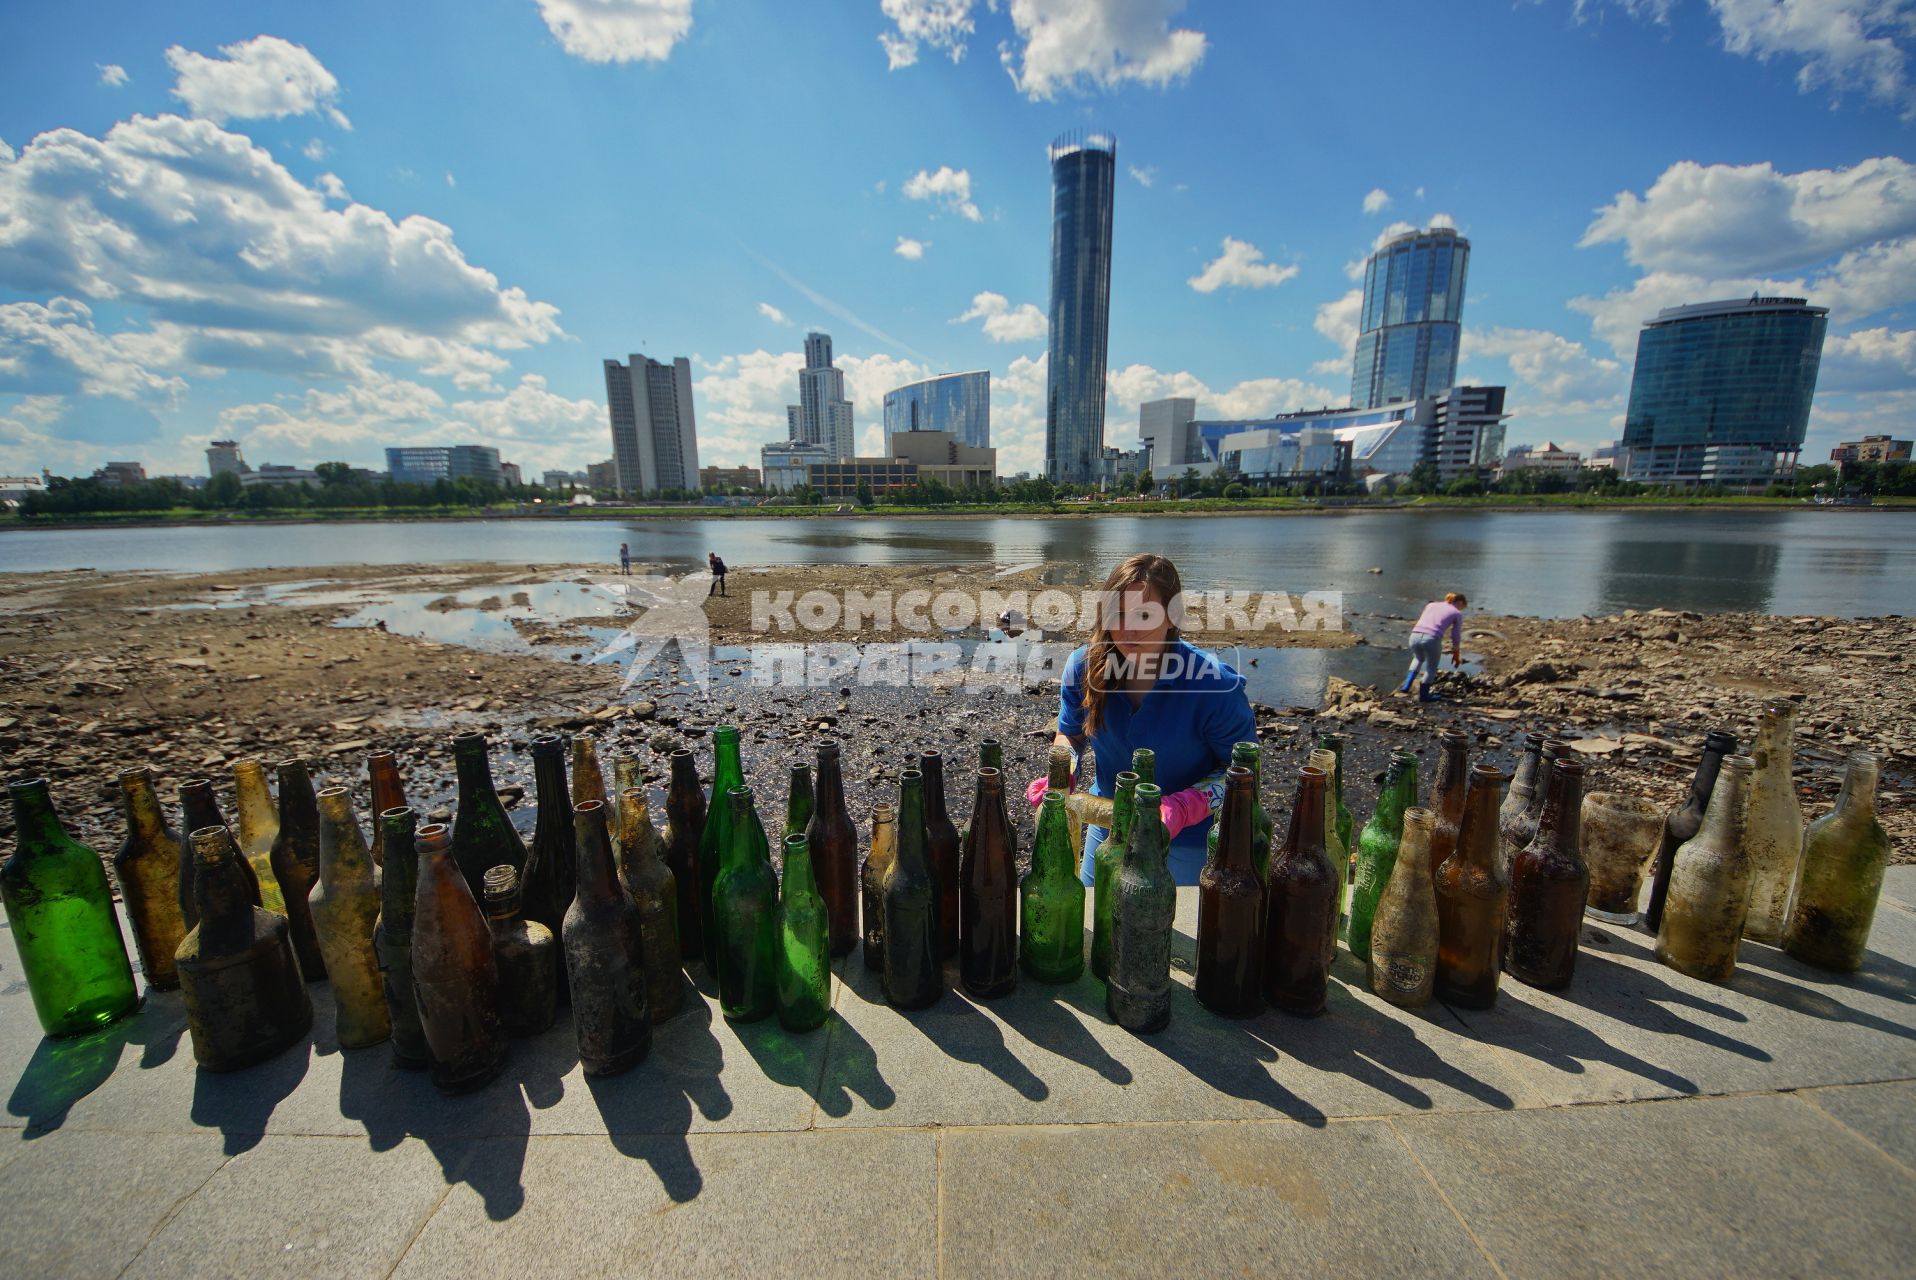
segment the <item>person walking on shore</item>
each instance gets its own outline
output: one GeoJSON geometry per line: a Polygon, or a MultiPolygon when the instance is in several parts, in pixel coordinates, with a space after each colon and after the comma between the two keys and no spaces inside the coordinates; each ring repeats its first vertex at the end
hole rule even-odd
{"type": "Polygon", "coordinates": [[[620,560],[621,572],[623,576],[631,576],[631,565],[629,548],[628,544],[622,542],[620,548],[620,560]]]}
{"type": "Polygon", "coordinates": [[[1441,666],[1442,637],[1447,630],[1450,635],[1453,667],[1461,667],[1461,631],[1462,611],[1469,603],[1462,593],[1450,592],[1441,600],[1428,603],[1413,626],[1409,640],[1411,658],[1409,670],[1397,693],[1407,694],[1422,671],[1422,680],[1418,694],[1420,702],[1439,701],[1431,686],[1441,666]]]}
{"type": "Polygon", "coordinates": [[[714,552],[709,552],[708,557],[708,563],[710,571],[713,576],[713,581],[708,591],[708,598],[712,595],[726,596],[726,581],[727,568],[724,561],[714,552]]]}

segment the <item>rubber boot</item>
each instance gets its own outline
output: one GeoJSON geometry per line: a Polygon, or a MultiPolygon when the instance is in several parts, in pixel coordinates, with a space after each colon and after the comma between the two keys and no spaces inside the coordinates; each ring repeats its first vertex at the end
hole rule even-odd
{"type": "Polygon", "coordinates": [[[1409,694],[1416,680],[1418,667],[1413,666],[1405,677],[1397,692],[1401,694],[1409,694]]]}
{"type": "Polygon", "coordinates": [[[1419,701],[1426,703],[1442,701],[1441,696],[1432,691],[1431,681],[1427,679],[1421,683],[1418,693],[1419,701]]]}

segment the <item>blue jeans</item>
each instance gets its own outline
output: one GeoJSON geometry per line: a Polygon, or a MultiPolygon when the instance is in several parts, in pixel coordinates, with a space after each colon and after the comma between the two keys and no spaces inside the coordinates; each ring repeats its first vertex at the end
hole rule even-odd
{"type": "Polygon", "coordinates": [[[1411,670],[1414,674],[1421,667],[1423,680],[1429,681],[1435,678],[1441,667],[1442,637],[1416,634],[1410,637],[1411,670]]]}
{"type": "MultiPolygon", "coordinates": [[[[1169,847],[1167,862],[1175,883],[1179,885],[1196,885],[1205,861],[1205,852],[1201,843],[1195,846],[1174,843],[1169,847]]],[[[1087,826],[1085,830],[1085,844],[1080,867],[1080,880],[1088,887],[1094,886],[1094,859],[1099,848],[1109,836],[1108,829],[1100,826],[1087,826]]]]}

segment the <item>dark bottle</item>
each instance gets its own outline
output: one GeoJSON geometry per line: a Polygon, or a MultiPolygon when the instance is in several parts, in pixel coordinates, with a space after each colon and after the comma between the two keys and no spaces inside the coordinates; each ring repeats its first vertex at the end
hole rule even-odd
{"type": "MultiPolygon", "coordinates": [[[[407,803],[396,755],[387,749],[370,753],[367,758],[371,797],[371,811],[375,818],[390,809],[406,807],[407,803]]],[[[374,821],[371,854],[375,866],[383,868],[385,855],[385,835],[382,822],[374,821]]]]}
{"type": "Polygon", "coordinates": [[[508,1038],[522,1038],[539,1034],[553,1025],[556,1015],[559,960],[557,940],[545,925],[522,916],[518,874],[503,864],[488,871],[485,880],[485,910],[491,937],[502,1027],[508,1038]]]}
{"type": "Polygon", "coordinates": [[[1208,1010],[1226,1017],[1246,1017],[1262,1009],[1261,982],[1264,955],[1262,941],[1265,907],[1264,881],[1254,865],[1256,792],[1256,775],[1244,764],[1227,767],[1225,800],[1216,828],[1219,833],[1216,851],[1200,874],[1198,900],[1196,997],[1208,1010]]]}
{"type": "Polygon", "coordinates": [[[1020,884],[1021,915],[1020,958],[1024,971],[1036,981],[1051,983],[1073,982],[1084,970],[1085,890],[1078,873],[1078,857],[1071,846],[1063,792],[1047,790],[1038,813],[1031,865],[1020,884]]]}
{"type": "Polygon", "coordinates": [[[831,976],[829,946],[829,924],[823,900],[817,889],[807,838],[801,834],[787,834],[784,843],[784,869],[779,910],[780,936],[777,977],[778,1010],[780,1022],[788,1030],[805,1033],[823,1024],[831,1012],[831,976]]]}
{"type": "Polygon", "coordinates": [[[1371,962],[1372,930],[1376,909],[1395,867],[1403,837],[1403,812],[1416,804],[1417,759],[1413,752],[1395,751],[1392,755],[1374,814],[1358,835],[1357,859],[1353,877],[1347,942],[1352,954],[1368,967],[1371,962]]]}
{"type": "MultiPolygon", "coordinates": [[[[1233,743],[1230,764],[1247,768],[1251,772],[1253,791],[1253,832],[1252,861],[1261,882],[1267,873],[1273,832],[1273,822],[1258,796],[1262,749],[1257,742],[1233,743]]],[[[1206,839],[1207,864],[1217,859],[1219,848],[1219,823],[1213,823],[1206,839]]]]}
{"type": "Polygon", "coordinates": [[[578,850],[577,894],[563,924],[563,944],[570,985],[572,1014],[582,1067],[587,1075],[606,1076],[623,1073],[645,1057],[651,1046],[652,1028],[646,996],[643,945],[638,911],[617,880],[605,802],[589,801],[575,806],[576,842],[578,850]]]}
{"type": "Polygon", "coordinates": [[[1453,849],[1436,871],[1435,880],[1439,929],[1439,948],[1435,989],[1438,999],[1462,1008],[1485,1009],[1494,1005],[1500,973],[1499,959],[1509,882],[1499,864],[1501,836],[1497,818],[1505,776],[1495,765],[1479,763],[1471,770],[1463,818],[1453,849]]]}
{"type": "Polygon", "coordinates": [[[1335,940],[1340,879],[1326,847],[1327,773],[1321,768],[1303,767],[1284,846],[1272,857],[1266,893],[1264,995],[1270,1006],[1302,1017],[1323,1013],[1327,996],[1330,947],[1335,940]]]}
{"type": "Polygon", "coordinates": [[[444,824],[427,824],[416,828],[417,894],[410,938],[415,1002],[430,1055],[431,1079],[443,1092],[458,1093],[478,1088],[496,1077],[505,1065],[509,1049],[500,1014],[499,991],[490,931],[483,914],[453,856],[451,832],[444,824]]]}
{"type": "Polygon", "coordinates": [[[844,797],[839,745],[826,742],[817,749],[816,803],[805,833],[818,888],[829,918],[830,954],[835,957],[848,954],[858,942],[857,890],[858,872],[858,834],[844,797]]]}
{"type": "Polygon", "coordinates": [[[495,790],[489,764],[488,744],[483,734],[472,733],[455,736],[453,746],[457,772],[458,790],[452,833],[453,855],[476,902],[483,892],[484,874],[495,865],[509,865],[522,872],[526,861],[526,848],[495,790]]]}
{"type": "Polygon", "coordinates": [[[1513,858],[1534,840],[1547,798],[1552,765],[1559,760],[1569,758],[1571,753],[1568,743],[1560,739],[1547,738],[1540,749],[1537,769],[1521,808],[1513,816],[1508,790],[1499,811],[1500,832],[1499,853],[1501,870],[1508,876],[1513,858]]]}
{"type": "Polygon", "coordinates": [[[1319,735],[1317,748],[1331,751],[1335,759],[1335,766],[1331,773],[1330,790],[1336,812],[1336,835],[1341,846],[1352,851],[1352,837],[1354,826],[1353,814],[1345,802],[1342,768],[1344,751],[1346,743],[1344,735],[1336,733],[1324,733],[1319,735]]]}
{"type": "Polygon", "coordinates": [[[697,894],[700,906],[700,935],[703,946],[703,958],[708,974],[716,977],[720,942],[714,918],[714,887],[721,868],[731,849],[733,809],[727,797],[732,789],[744,786],[738,727],[722,724],[714,729],[714,769],[710,802],[699,845],[697,894]]]}
{"type": "Polygon", "coordinates": [[[1652,866],[1650,891],[1643,917],[1644,927],[1654,934],[1660,927],[1667,900],[1675,852],[1682,845],[1696,836],[1701,827],[1724,758],[1736,752],[1737,743],[1734,734],[1718,728],[1707,733],[1692,787],[1686,800],[1667,815],[1663,836],[1652,866]]]}
{"type": "MultiPolygon", "coordinates": [[[[202,779],[181,782],[178,795],[182,818],[179,832],[188,833],[210,826],[228,826],[221,811],[211,781],[202,779]]],[[[189,931],[197,922],[197,902],[194,887],[197,859],[190,839],[182,839],[179,893],[183,922],[189,931]]],[[[255,906],[262,905],[261,889],[252,864],[242,855],[236,860],[236,868],[247,885],[251,900],[255,906]]]]}
{"type": "Polygon", "coordinates": [[[317,794],[320,817],[320,874],[308,902],[335,998],[337,1040],[342,1049],[362,1048],[388,1039],[390,1024],[373,936],[381,904],[379,877],[352,808],[350,792],[346,787],[328,787],[317,794]]]}
{"type": "Polygon", "coordinates": [[[901,773],[896,855],[884,886],[883,913],[885,933],[883,987],[887,1001],[899,1009],[918,1009],[936,1002],[945,990],[940,958],[942,889],[928,849],[924,773],[909,768],[901,773]]]}
{"type": "Polygon", "coordinates": [[[874,809],[871,844],[860,872],[860,891],[863,958],[866,967],[882,973],[885,937],[883,907],[885,881],[895,860],[897,835],[896,807],[880,804],[874,809]]]}
{"type": "Polygon", "coordinates": [[[384,811],[377,816],[389,856],[381,878],[381,912],[373,937],[392,1029],[391,1043],[392,1064],[395,1069],[418,1070],[430,1066],[430,1052],[421,1021],[414,985],[412,939],[419,880],[415,811],[407,806],[384,811]]]}
{"type": "Polygon", "coordinates": [[[141,767],[120,772],[118,779],[129,832],[112,861],[143,973],[148,986],[158,990],[170,990],[180,986],[174,956],[187,929],[179,901],[180,842],[178,833],[167,824],[148,769],[141,767]]]}
{"type": "Polygon", "coordinates": [[[575,805],[597,800],[606,805],[606,817],[609,829],[616,836],[619,821],[615,796],[607,788],[604,775],[594,741],[588,735],[580,734],[571,739],[571,771],[570,790],[575,805]]]}
{"type": "Polygon", "coordinates": [[[781,839],[796,834],[803,834],[808,828],[816,806],[811,769],[809,764],[802,760],[792,761],[788,783],[788,805],[781,839]]]}
{"type": "Polygon", "coordinates": [[[998,998],[1014,991],[1017,981],[1017,876],[1014,840],[1003,793],[1002,774],[998,767],[988,766],[979,769],[971,820],[967,830],[961,856],[960,977],[968,993],[982,999],[998,998]]]}
{"type": "Polygon", "coordinates": [[[1169,838],[1161,816],[1161,790],[1153,784],[1141,784],[1136,791],[1136,814],[1114,885],[1110,967],[1106,988],[1106,1011],[1119,1026],[1138,1034],[1151,1034],[1168,1026],[1171,1010],[1170,950],[1177,889],[1168,865],[1169,838]]]}
{"type": "Polygon", "coordinates": [[[103,865],[95,852],[66,835],[52,806],[46,779],[18,780],[8,786],[14,815],[16,850],[0,869],[0,891],[20,962],[41,1025],[48,1036],[63,1037],[94,1031],[137,1009],[140,1003],[103,865]]]}
{"type": "Polygon", "coordinates": [[[276,764],[278,783],[278,827],[271,846],[272,877],[280,889],[301,970],[309,982],[326,980],[327,972],[310,909],[309,896],[319,872],[319,820],[316,796],[305,760],[294,758],[276,764]]]}
{"type": "Polygon", "coordinates": [[[1140,785],[1150,784],[1155,786],[1155,752],[1148,748],[1138,748],[1133,751],[1131,771],[1138,775],[1140,785]]]}
{"type": "MultiPolygon", "coordinates": [[[[529,746],[534,765],[536,809],[535,827],[520,882],[520,900],[526,918],[544,925],[556,941],[561,935],[564,918],[576,895],[577,855],[573,806],[567,781],[564,743],[558,736],[546,735],[534,738],[529,746]]],[[[569,998],[565,968],[562,962],[557,967],[558,999],[563,1003],[569,998]]]]}
{"type": "Polygon", "coordinates": [[[1582,764],[1571,759],[1554,760],[1545,787],[1546,799],[1535,838],[1514,856],[1510,867],[1504,969],[1520,981],[1545,989],[1559,989],[1570,984],[1576,962],[1590,873],[1581,851],[1582,764]]]}
{"type": "Polygon", "coordinates": [[[673,873],[676,891],[675,902],[680,959],[684,961],[698,960],[703,954],[703,939],[700,890],[700,846],[707,813],[705,797],[698,779],[695,757],[689,749],[681,748],[671,751],[664,840],[666,862],[673,873]]]}
{"type": "Polygon", "coordinates": [[[768,842],[749,787],[736,786],[727,793],[730,843],[713,888],[713,917],[718,943],[717,978],[722,1012],[730,1021],[752,1022],[775,1012],[777,1000],[778,882],[769,855],[768,842]]]}
{"type": "Polygon", "coordinates": [[[1136,809],[1136,790],[1138,778],[1135,772],[1127,770],[1115,775],[1112,802],[1112,815],[1107,837],[1094,853],[1092,906],[1093,934],[1090,963],[1093,975],[1100,981],[1107,980],[1110,966],[1116,877],[1131,835],[1136,809]]]}
{"type": "Polygon", "coordinates": [[[1439,734],[1441,753],[1430,805],[1433,812],[1431,854],[1433,873],[1439,868],[1456,846],[1463,814],[1469,774],[1467,758],[1468,736],[1464,731],[1446,727],[1439,734]]]}
{"type": "Polygon", "coordinates": [[[920,753],[919,770],[923,776],[923,785],[927,851],[938,892],[939,956],[941,963],[957,955],[960,925],[959,913],[961,845],[960,833],[949,815],[941,752],[933,750],[920,753]]]}
{"type": "Polygon", "coordinates": [[[622,885],[639,910],[642,946],[644,950],[649,1014],[655,1023],[664,1022],[679,1012],[683,1001],[684,978],[677,935],[677,889],[673,874],[661,858],[657,833],[651,822],[648,798],[644,790],[636,786],[621,792],[619,811],[619,866],[622,885]]]}
{"type": "Polygon", "coordinates": [[[1517,851],[1527,846],[1535,831],[1533,817],[1526,833],[1525,816],[1544,779],[1543,750],[1549,736],[1540,732],[1525,733],[1523,749],[1509,781],[1499,813],[1500,829],[1502,833],[1502,854],[1506,869],[1517,851]]]}
{"type": "Polygon", "coordinates": [[[245,863],[231,832],[221,824],[195,829],[188,842],[197,862],[194,877],[197,923],[181,942],[176,956],[184,1008],[196,1062],[208,1072],[235,1070],[267,1060],[302,1040],[312,1028],[313,1008],[294,953],[287,918],[257,906],[250,897],[249,881],[237,868],[245,863]]]}

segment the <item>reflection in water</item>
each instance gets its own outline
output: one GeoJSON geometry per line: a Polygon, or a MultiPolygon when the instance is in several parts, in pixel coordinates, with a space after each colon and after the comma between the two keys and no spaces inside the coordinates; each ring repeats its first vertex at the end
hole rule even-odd
{"type": "Polygon", "coordinates": [[[1644,608],[1640,601],[1655,599],[1684,599],[1683,608],[1699,612],[1762,612],[1769,609],[1773,586],[1782,562],[1781,548],[1773,543],[1749,543],[1727,540],[1672,542],[1621,537],[1609,544],[1595,612],[1608,614],[1626,608],[1644,608]]]}

